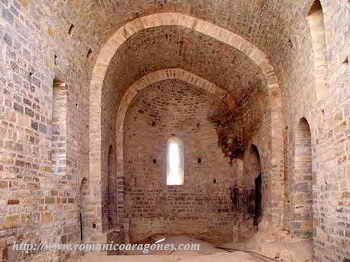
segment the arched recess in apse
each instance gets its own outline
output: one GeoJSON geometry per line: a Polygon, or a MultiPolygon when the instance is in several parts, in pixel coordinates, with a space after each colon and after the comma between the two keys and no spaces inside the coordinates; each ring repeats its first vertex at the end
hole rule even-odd
{"type": "Polygon", "coordinates": [[[312,167],[312,141],[310,127],[306,119],[302,118],[299,122],[296,130],[295,145],[295,159],[294,182],[294,186],[292,191],[294,201],[294,222],[293,220],[294,228],[294,234],[300,237],[307,238],[312,238],[313,232],[313,201],[312,186],[313,182],[312,167]]]}

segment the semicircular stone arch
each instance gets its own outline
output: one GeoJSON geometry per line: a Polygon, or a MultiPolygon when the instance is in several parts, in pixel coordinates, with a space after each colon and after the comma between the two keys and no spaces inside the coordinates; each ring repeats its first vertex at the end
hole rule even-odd
{"type": "Polygon", "coordinates": [[[133,100],[141,90],[155,83],[160,82],[164,80],[175,79],[183,81],[193,85],[215,96],[219,99],[224,100],[229,95],[227,91],[204,79],[194,74],[179,68],[174,68],[170,69],[159,70],[148,74],[139,80],[134,83],[126,92],[121,101],[118,111],[116,124],[116,128],[117,136],[116,134],[117,156],[118,176],[123,176],[124,168],[124,122],[129,106],[133,100]]]}
{"type": "MultiPolygon", "coordinates": [[[[98,56],[92,75],[90,94],[90,126],[92,135],[90,138],[92,143],[100,141],[101,114],[100,110],[102,89],[104,80],[107,72],[108,67],[113,57],[121,45],[127,41],[131,36],[145,29],[156,27],[173,25],[185,27],[209,36],[217,40],[232,46],[246,55],[261,69],[267,81],[267,85],[269,89],[279,88],[277,79],[273,67],[265,54],[259,49],[248,41],[236,34],[228,30],[206,21],[193,17],[179,13],[158,13],[136,19],[119,28],[103,47],[98,56]]],[[[94,160],[99,160],[98,152],[93,152],[92,156],[94,160]]],[[[96,171],[96,163],[99,161],[92,161],[96,171]]],[[[96,148],[97,145],[93,145],[92,148],[96,148]]]]}
{"type": "MultiPolygon", "coordinates": [[[[181,26],[206,35],[235,48],[243,53],[257,65],[261,70],[266,80],[268,92],[270,99],[271,112],[279,117],[272,117],[272,126],[281,125],[276,123],[281,119],[281,94],[278,81],[274,69],[265,53],[248,41],[235,33],[214,24],[195,17],[190,16],[174,12],[170,13],[158,13],[134,19],[118,29],[101,49],[92,73],[90,88],[90,180],[95,182],[96,186],[101,183],[102,167],[101,140],[101,100],[104,80],[110,63],[113,57],[118,50],[130,37],[139,32],[146,29],[163,26],[181,26]]],[[[273,140],[277,141],[280,136],[282,139],[282,127],[272,133],[274,133],[273,140]]],[[[277,163],[271,163],[271,166],[278,165],[279,159],[271,156],[271,161],[277,163]]],[[[281,148],[282,143],[278,142],[273,145],[272,150],[281,148]]],[[[101,194],[101,189],[92,189],[97,194],[101,194]]],[[[101,213],[101,207],[96,209],[101,213]]],[[[117,161],[119,162],[120,154],[117,161]]]]}

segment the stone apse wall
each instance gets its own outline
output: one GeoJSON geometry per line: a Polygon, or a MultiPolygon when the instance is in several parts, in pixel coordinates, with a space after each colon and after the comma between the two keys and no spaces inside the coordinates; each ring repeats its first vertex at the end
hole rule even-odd
{"type": "Polygon", "coordinates": [[[130,106],[125,119],[124,128],[124,173],[126,186],[125,207],[127,215],[130,219],[130,234],[132,242],[142,240],[155,234],[185,234],[215,242],[232,241],[232,230],[233,222],[236,217],[232,210],[229,187],[236,182],[237,176],[217,145],[217,136],[213,125],[209,122],[208,117],[213,98],[210,94],[179,80],[166,80],[147,87],[140,92],[130,106]],[[173,136],[180,138],[184,144],[184,168],[185,174],[184,185],[176,186],[167,186],[166,177],[167,141],[173,136]]]}
{"type": "MultiPolygon", "coordinates": [[[[129,107],[124,122],[124,146],[125,212],[130,224],[130,241],[135,242],[146,239],[156,234],[172,235],[183,234],[189,235],[215,243],[246,239],[255,232],[252,210],[250,204],[245,202],[244,194],[253,190],[255,186],[254,181],[259,174],[263,175],[259,153],[254,154],[248,144],[243,162],[244,170],[239,161],[234,161],[230,165],[230,160],[225,157],[218,144],[218,139],[214,124],[209,121],[208,117],[216,104],[221,104],[219,98],[192,85],[176,79],[171,79],[154,83],[139,91],[129,107]],[[184,142],[185,172],[185,181],[183,186],[166,186],[166,177],[167,141],[174,136],[179,138],[184,142]],[[240,204],[238,208],[233,205],[230,188],[236,185],[240,188],[240,204]]],[[[269,128],[269,118],[263,119],[258,131],[254,136],[254,140],[262,149],[267,150],[263,138],[268,136],[269,128]]],[[[265,212],[269,212],[267,203],[271,200],[271,193],[266,185],[268,180],[264,175],[265,185],[263,189],[264,204],[265,212]]],[[[244,113],[251,115],[255,108],[248,107],[244,113]]],[[[249,127],[251,123],[242,121],[240,125],[249,127]]],[[[263,163],[266,169],[267,160],[263,163]]],[[[261,111],[261,106],[255,105],[261,111]]]]}

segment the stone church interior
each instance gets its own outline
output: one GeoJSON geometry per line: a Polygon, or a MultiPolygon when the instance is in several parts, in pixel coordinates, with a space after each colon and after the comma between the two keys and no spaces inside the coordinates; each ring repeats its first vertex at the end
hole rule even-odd
{"type": "Polygon", "coordinates": [[[350,262],[350,2],[346,0],[47,0],[0,0],[0,261],[7,262],[131,262],[262,261],[297,262],[350,262]],[[100,245],[110,248],[88,249],[100,245]]]}

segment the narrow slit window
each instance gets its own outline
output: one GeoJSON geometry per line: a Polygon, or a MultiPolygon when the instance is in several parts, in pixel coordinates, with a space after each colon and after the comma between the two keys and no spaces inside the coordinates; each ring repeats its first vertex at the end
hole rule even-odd
{"type": "Polygon", "coordinates": [[[183,185],[184,183],[184,150],[183,142],[178,138],[173,137],[169,139],[167,147],[167,185],[183,185]]]}

